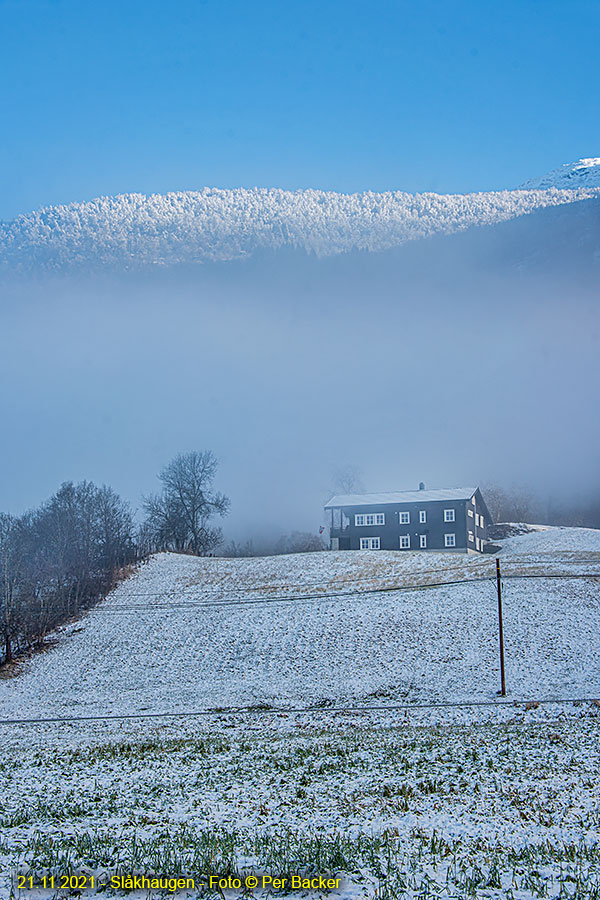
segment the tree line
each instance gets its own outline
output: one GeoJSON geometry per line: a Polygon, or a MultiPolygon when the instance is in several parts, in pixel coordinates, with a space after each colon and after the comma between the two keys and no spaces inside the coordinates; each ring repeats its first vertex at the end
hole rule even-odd
{"type": "Polygon", "coordinates": [[[145,521],[136,528],[131,507],[109,487],[99,487],[88,481],[64,483],[55,494],[38,508],[17,516],[0,512],[0,664],[10,662],[18,655],[42,645],[47,633],[91,607],[109,591],[130,566],[155,551],[174,550],[202,555],[214,551],[223,540],[221,529],[212,524],[213,517],[226,515],[230,500],[212,488],[218,462],[209,450],[178,455],[160,472],[161,492],[144,498],[145,521]]]}
{"type": "Polygon", "coordinates": [[[132,517],[128,506],[108,487],[100,488],[85,480],[81,484],[66,483],[47,501],[38,508],[19,516],[0,514],[0,661],[5,662],[42,642],[49,631],[91,606],[112,587],[120,570],[137,559],[132,517]]]}

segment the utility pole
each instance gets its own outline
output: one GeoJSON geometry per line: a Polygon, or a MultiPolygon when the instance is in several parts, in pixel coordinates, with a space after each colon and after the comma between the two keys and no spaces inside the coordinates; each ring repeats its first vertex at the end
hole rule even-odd
{"type": "Polygon", "coordinates": [[[496,558],[496,572],[497,586],[498,608],[499,630],[500,663],[501,679],[501,690],[498,692],[501,697],[506,695],[505,671],[504,650],[503,625],[502,602],[501,581],[500,562],[499,558],[496,558]]]}

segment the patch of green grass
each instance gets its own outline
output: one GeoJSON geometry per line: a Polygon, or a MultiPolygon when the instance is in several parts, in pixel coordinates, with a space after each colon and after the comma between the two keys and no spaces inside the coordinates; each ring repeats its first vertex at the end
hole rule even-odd
{"type": "Polygon", "coordinates": [[[424,898],[444,896],[466,898],[493,895],[511,899],[516,891],[534,898],[556,897],[566,900],[598,900],[600,896],[600,848],[597,844],[548,842],[516,849],[480,842],[449,841],[437,835],[414,834],[410,845],[389,829],[378,835],[359,834],[353,837],[345,833],[309,834],[288,829],[258,834],[225,829],[197,829],[184,825],[165,829],[148,839],[133,835],[123,836],[95,831],[76,835],[50,836],[37,832],[22,847],[31,873],[72,873],[86,867],[124,874],[139,872],[198,877],[211,874],[240,876],[252,870],[286,876],[299,873],[336,873],[376,891],[377,900],[391,900],[407,896],[424,898]]]}

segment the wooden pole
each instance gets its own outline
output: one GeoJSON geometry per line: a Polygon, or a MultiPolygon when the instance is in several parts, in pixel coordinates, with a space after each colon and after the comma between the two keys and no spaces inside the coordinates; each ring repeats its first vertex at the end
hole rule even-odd
{"type": "Polygon", "coordinates": [[[502,602],[501,583],[500,560],[496,557],[497,595],[498,599],[499,637],[500,659],[501,683],[501,689],[498,693],[502,696],[506,695],[505,669],[504,650],[503,625],[502,602]]]}

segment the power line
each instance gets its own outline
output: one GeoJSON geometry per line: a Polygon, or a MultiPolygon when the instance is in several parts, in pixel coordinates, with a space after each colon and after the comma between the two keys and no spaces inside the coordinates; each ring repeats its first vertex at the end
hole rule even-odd
{"type": "Polygon", "coordinates": [[[253,715],[325,714],[338,713],[364,714],[403,711],[435,710],[490,707],[517,707],[524,705],[533,708],[540,705],[589,703],[600,705],[600,700],[595,697],[576,697],[574,698],[552,698],[500,700],[456,701],[446,701],[423,704],[397,704],[366,706],[333,706],[329,707],[317,706],[293,707],[240,707],[216,708],[191,711],[148,713],[103,714],[90,716],[10,719],[0,719],[0,726],[60,724],[74,724],[87,722],[194,718],[218,716],[253,715]]]}
{"type": "MultiPolygon", "coordinates": [[[[494,580],[493,574],[469,578],[435,582],[416,582],[344,591],[329,591],[325,593],[300,594],[277,597],[207,600],[176,602],[163,601],[152,604],[109,604],[98,607],[103,613],[116,612],[168,611],[231,607],[245,607],[266,604],[287,604],[305,601],[333,601],[340,598],[359,598],[372,594],[410,592],[440,587],[449,587],[467,584],[473,584],[494,580]]],[[[527,573],[527,574],[502,575],[502,580],[539,579],[600,579],[600,573],[548,574],[527,573]]]]}
{"type": "Polygon", "coordinates": [[[146,610],[175,609],[190,609],[220,607],[225,606],[250,606],[258,604],[271,604],[318,600],[325,601],[336,599],[340,597],[360,597],[368,594],[417,590],[422,588],[469,583],[491,580],[487,577],[429,583],[414,583],[362,589],[314,594],[303,594],[280,597],[237,599],[229,600],[225,599],[212,601],[190,601],[182,603],[176,603],[136,604],[120,606],[114,605],[103,607],[103,611],[129,611],[134,612],[146,610]]]}

